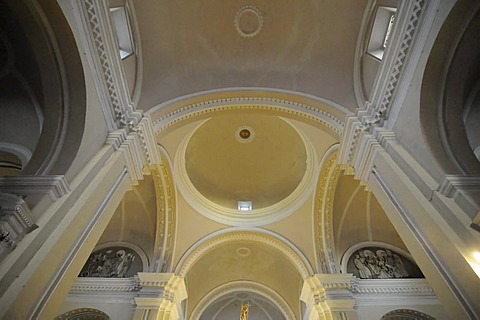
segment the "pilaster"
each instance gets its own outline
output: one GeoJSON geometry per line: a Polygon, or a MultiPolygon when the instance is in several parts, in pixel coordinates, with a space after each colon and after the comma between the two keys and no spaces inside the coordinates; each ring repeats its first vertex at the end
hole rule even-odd
{"type": "Polygon", "coordinates": [[[300,299],[305,302],[307,306],[306,311],[303,320],[356,320],[357,317],[355,309],[356,301],[352,292],[354,285],[354,277],[350,274],[317,274],[309,278],[305,279],[300,299]]]}
{"type": "Polygon", "coordinates": [[[181,305],[182,301],[187,298],[187,294],[184,279],[177,276],[171,273],[139,273],[138,275],[140,290],[135,298],[136,307],[133,320],[172,320],[183,319],[183,311],[181,305]]]}

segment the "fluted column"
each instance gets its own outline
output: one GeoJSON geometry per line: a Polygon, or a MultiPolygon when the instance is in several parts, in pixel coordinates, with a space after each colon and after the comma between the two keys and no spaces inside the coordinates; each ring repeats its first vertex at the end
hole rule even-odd
{"type": "Polygon", "coordinates": [[[350,274],[317,274],[305,280],[302,290],[301,296],[301,300],[306,303],[307,308],[303,320],[356,320],[357,318],[355,307],[356,302],[351,290],[355,278],[350,274]]]}
{"type": "Polygon", "coordinates": [[[141,288],[135,300],[136,307],[133,320],[172,320],[183,319],[183,312],[181,306],[182,301],[187,298],[187,294],[184,279],[179,277],[172,273],[139,273],[138,276],[141,288]]]}

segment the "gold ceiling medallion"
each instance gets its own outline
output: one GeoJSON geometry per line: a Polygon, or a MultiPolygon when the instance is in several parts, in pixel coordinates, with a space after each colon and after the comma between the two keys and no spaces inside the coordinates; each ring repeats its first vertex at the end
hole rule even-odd
{"type": "Polygon", "coordinates": [[[238,11],[235,17],[235,28],[241,37],[246,38],[252,38],[259,34],[263,27],[263,18],[261,12],[256,7],[252,6],[245,6],[238,11]]]}
{"type": "Polygon", "coordinates": [[[246,126],[241,126],[236,130],[235,135],[236,140],[241,143],[249,143],[253,141],[255,137],[255,132],[252,127],[246,126]]]}

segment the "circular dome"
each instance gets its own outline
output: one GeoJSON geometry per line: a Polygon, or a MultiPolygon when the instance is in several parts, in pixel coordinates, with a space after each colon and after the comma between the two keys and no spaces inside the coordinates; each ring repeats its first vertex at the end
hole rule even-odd
{"type": "Polygon", "coordinates": [[[232,112],[208,119],[196,128],[184,141],[177,155],[178,164],[176,168],[183,183],[179,184],[180,189],[188,202],[201,213],[220,222],[235,225],[243,225],[238,219],[251,221],[279,212],[295,203],[303,192],[311,175],[313,150],[308,142],[295,128],[282,118],[275,116],[242,112],[232,112]],[[244,212],[239,206],[239,202],[250,204],[244,212]]]}

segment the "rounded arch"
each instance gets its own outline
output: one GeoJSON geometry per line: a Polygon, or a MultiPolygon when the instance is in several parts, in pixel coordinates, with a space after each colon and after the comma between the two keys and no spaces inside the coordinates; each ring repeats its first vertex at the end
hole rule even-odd
{"type": "Polygon", "coordinates": [[[245,292],[254,293],[263,297],[276,306],[282,313],[286,319],[296,319],[293,311],[288,304],[277,292],[265,285],[251,281],[233,281],[217,287],[205,295],[194,308],[190,317],[188,318],[191,320],[198,320],[206,309],[217,300],[224,296],[237,292],[245,292]]]}
{"type": "Polygon", "coordinates": [[[15,1],[7,4],[3,10],[1,27],[13,48],[13,58],[8,61],[8,67],[1,71],[0,80],[4,81],[1,87],[7,82],[10,87],[0,92],[0,103],[2,107],[1,127],[10,130],[10,136],[1,132],[2,142],[16,144],[28,149],[31,154],[20,152],[22,156],[29,155],[22,162],[22,174],[32,175],[55,174],[65,174],[76,157],[83,134],[86,112],[86,95],[84,77],[81,61],[73,34],[58,3],[54,1],[41,2],[15,1]],[[13,117],[9,117],[9,110],[13,111],[13,117]]]}
{"type": "Polygon", "coordinates": [[[458,1],[450,12],[437,37],[427,62],[422,84],[420,106],[420,121],[429,146],[444,172],[449,173],[475,174],[480,172],[480,163],[474,152],[475,147],[480,143],[477,130],[475,130],[475,146],[471,145],[472,140],[471,133],[466,124],[467,113],[472,111],[472,103],[476,104],[475,110],[480,108],[478,104],[478,86],[480,70],[480,48],[476,45],[478,34],[480,30],[480,3],[473,1],[458,1]]]}
{"type": "Polygon", "coordinates": [[[321,160],[319,175],[318,176],[314,200],[314,222],[313,226],[314,230],[314,244],[317,257],[316,262],[317,273],[327,273],[325,272],[335,273],[337,268],[333,254],[334,240],[332,223],[333,205],[333,200],[337,182],[341,171],[336,162],[338,156],[339,144],[335,144],[330,147],[321,160]]]}
{"type": "Polygon", "coordinates": [[[304,255],[287,239],[273,232],[267,230],[256,228],[238,228],[234,227],[220,230],[209,235],[200,240],[186,251],[178,263],[174,273],[181,277],[185,277],[194,264],[210,251],[227,243],[238,241],[252,241],[269,247],[277,251],[292,263],[303,279],[307,278],[314,274],[313,269],[304,255]]]}
{"type": "Polygon", "coordinates": [[[226,88],[226,89],[207,91],[176,98],[158,105],[146,112],[153,118],[155,133],[159,133],[168,130],[181,123],[208,117],[214,112],[239,109],[275,112],[279,116],[287,118],[296,118],[309,123],[319,125],[339,139],[343,132],[345,115],[353,114],[345,108],[333,102],[310,95],[286,90],[277,90],[266,88],[226,88]]]}

